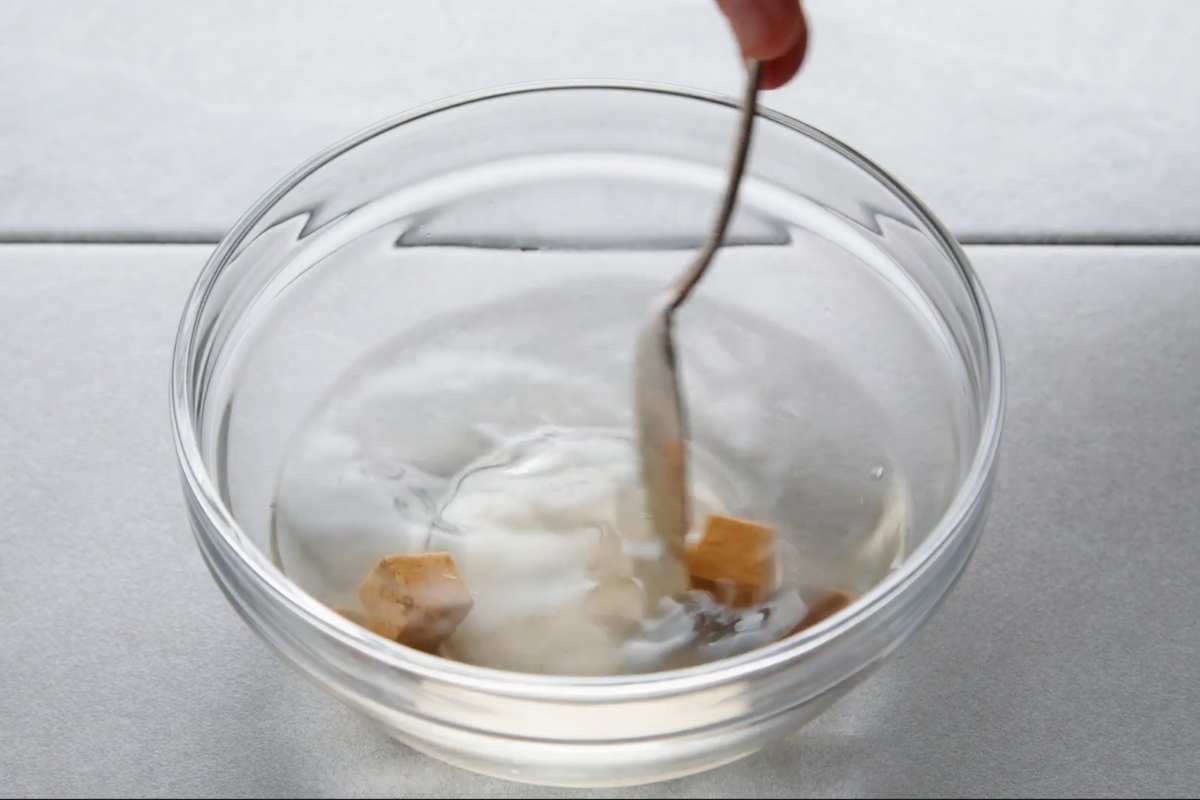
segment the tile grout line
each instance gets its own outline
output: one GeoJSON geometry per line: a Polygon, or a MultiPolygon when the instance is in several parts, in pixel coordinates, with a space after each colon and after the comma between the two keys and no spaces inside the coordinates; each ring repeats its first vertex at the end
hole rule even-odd
{"type": "Polygon", "coordinates": [[[7,235],[0,232],[0,245],[199,245],[216,246],[221,239],[186,235],[179,236],[167,235],[118,235],[110,236],[101,234],[95,235],[39,236],[17,235],[7,235]]]}
{"type": "Polygon", "coordinates": [[[1017,247],[1021,246],[1038,247],[1060,246],[1073,247],[1189,247],[1200,246],[1200,237],[1187,236],[1132,237],[1074,236],[1029,237],[988,237],[967,235],[956,239],[962,246],[1000,246],[1017,247]]]}
{"type": "MultiPolygon", "coordinates": [[[[1041,237],[996,237],[965,235],[956,239],[960,245],[970,247],[1128,247],[1135,248],[1200,247],[1200,236],[1110,237],[1083,235],[1072,235],[1041,237]]],[[[8,235],[0,231],[0,245],[63,245],[68,246],[91,245],[183,245],[216,247],[221,237],[210,237],[206,235],[136,234],[29,235],[23,234],[8,235]]]]}

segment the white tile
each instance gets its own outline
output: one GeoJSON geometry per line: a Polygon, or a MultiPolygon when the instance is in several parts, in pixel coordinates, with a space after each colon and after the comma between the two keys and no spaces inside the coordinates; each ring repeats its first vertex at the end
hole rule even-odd
{"type": "MultiPolygon", "coordinates": [[[[1200,249],[972,248],[972,256],[994,301],[1009,361],[1010,406],[991,523],[963,580],[927,626],[878,674],[813,726],[749,759],[710,774],[622,793],[626,796],[718,796],[1030,794],[1115,795],[1187,792],[1198,784],[1200,608],[1197,487],[1200,477],[1200,249]]],[[[229,608],[209,577],[187,531],[169,438],[166,394],[169,351],[179,308],[207,248],[0,246],[0,377],[0,588],[0,769],[6,793],[424,796],[561,796],[468,775],[391,744],[367,724],[279,663],[229,608]]]]}
{"type": "MultiPolygon", "coordinates": [[[[732,42],[719,15],[707,0],[522,0],[521,4],[474,0],[393,0],[170,3],[141,0],[119,3],[7,1],[0,13],[0,186],[0,237],[115,235],[217,237],[269,184],[316,151],[375,120],[445,96],[502,84],[564,78],[612,78],[660,81],[731,92],[738,82],[732,42]]],[[[803,77],[765,102],[845,139],[911,186],[960,235],[968,237],[1199,237],[1200,233],[1200,47],[1200,3],[1166,0],[1132,4],[1118,0],[1022,0],[1005,3],[811,0],[812,52],[803,77]]]]}

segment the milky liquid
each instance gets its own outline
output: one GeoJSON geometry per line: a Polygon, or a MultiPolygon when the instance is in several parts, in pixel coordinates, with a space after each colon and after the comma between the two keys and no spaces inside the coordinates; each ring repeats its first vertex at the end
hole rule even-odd
{"type": "MultiPolygon", "coordinates": [[[[689,461],[695,538],[710,514],[737,516],[768,524],[776,530],[779,590],[761,606],[733,611],[701,592],[687,590],[686,578],[654,535],[646,516],[631,425],[630,359],[645,288],[633,283],[595,287],[585,293],[592,302],[571,307],[523,301],[440,319],[369,354],[339,380],[293,439],[281,471],[273,507],[271,552],[278,565],[307,591],[332,607],[356,607],[357,586],[381,557],[403,553],[450,551],[474,599],[474,608],[440,651],[447,658],[500,669],[549,674],[610,675],[678,668],[739,654],[783,638],[831,591],[862,592],[883,576],[904,554],[911,513],[907,484],[884,448],[886,421],[845,375],[824,368],[811,396],[832,395],[826,418],[835,427],[840,413],[853,420],[855,436],[806,436],[774,397],[763,395],[781,375],[738,376],[738,348],[778,348],[789,354],[809,345],[726,309],[716,309],[684,347],[685,383],[695,434],[689,461]],[[569,316],[580,335],[547,339],[544,327],[561,325],[569,316]]],[[[579,286],[562,288],[564,296],[579,298],[579,286]]]]}

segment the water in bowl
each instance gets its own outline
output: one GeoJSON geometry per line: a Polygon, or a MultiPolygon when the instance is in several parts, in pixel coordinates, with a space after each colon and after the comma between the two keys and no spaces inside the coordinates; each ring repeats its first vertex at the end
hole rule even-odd
{"type": "Polygon", "coordinates": [[[913,514],[907,474],[889,445],[895,438],[883,405],[812,341],[715,298],[701,297],[680,323],[683,376],[694,438],[690,460],[696,534],[710,513],[766,522],[776,530],[780,589],[764,604],[735,612],[701,592],[685,590],[645,516],[633,443],[629,373],[634,333],[649,287],[643,278],[591,276],[444,314],[379,345],[342,374],[291,439],[276,486],[271,527],[271,555],[288,576],[330,607],[353,605],[360,580],[385,555],[428,551],[451,551],[474,598],[474,609],[441,651],[447,657],[494,668],[553,674],[596,675],[648,672],[703,663],[750,650],[785,637],[830,592],[862,593],[886,574],[907,552],[913,514]]]}

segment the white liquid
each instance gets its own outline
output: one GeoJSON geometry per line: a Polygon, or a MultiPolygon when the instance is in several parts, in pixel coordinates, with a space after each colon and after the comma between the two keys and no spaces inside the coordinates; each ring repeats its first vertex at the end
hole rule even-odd
{"type": "MultiPolygon", "coordinates": [[[[604,674],[661,669],[673,661],[693,659],[706,634],[700,615],[713,616],[717,608],[701,592],[687,598],[687,575],[648,523],[632,442],[622,436],[592,431],[544,431],[496,451],[461,473],[433,528],[428,548],[452,552],[476,598],[475,608],[450,640],[444,653],[460,660],[513,670],[560,674],[604,674]]],[[[712,465],[693,456],[695,518],[702,522],[711,513],[725,513],[712,465]]],[[[773,626],[780,636],[800,621],[805,607],[793,590],[772,603],[773,626]]],[[[720,635],[728,652],[741,652],[764,643],[752,635],[731,628],[720,635]]],[[[763,616],[756,611],[746,615],[750,620],[763,616]]]]}
{"type": "MultiPolygon", "coordinates": [[[[685,573],[653,531],[647,519],[632,441],[620,434],[593,430],[567,431],[548,429],[500,448],[469,466],[451,481],[426,530],[418,524],[391,530],[392,512],[406,507],[387,502],[385,484],[399,497],[427,498],[430,479],[413,469],[392,466],[374,476],[348,466],[334,442],[349,443],[329,435],[322,459],[308,461],[290,473],[278,498],[277,552],[285,568],[318,595],[346,604],[364,573],[361,561],[397,552],[444,551],[451,552],[474,599],[474,608],[443,648],[444,656],[508,670],[554,674],[598,675],[659,670],[741,653],[780,638],[800,622],[807,608],[794,588],[784,589],[760,608],[734,612],[722,608],[702,592],[689,592],[685,573]],[[346,491],[348,503],[317,510],[310,501],[325,494],[320,485],[346,491]],[[340,535],[355,528],[371,532],[368,536],[340,535]]],[[[694,452],[691,460],[694,518],[701,523],[711,514],[729,513],[720,495],[731,490],[704,455],[694,452]]]]}

